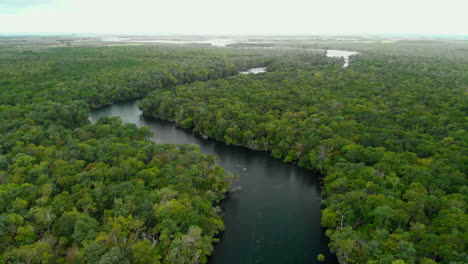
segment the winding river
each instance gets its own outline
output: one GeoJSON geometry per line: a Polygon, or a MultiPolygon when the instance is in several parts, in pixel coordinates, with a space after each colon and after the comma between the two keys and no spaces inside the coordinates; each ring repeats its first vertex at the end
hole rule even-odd
{"type": "Polygon", "coordinates": [[[266,263],[271,264],[310,263],[318,263],[316,258],[319,253],[326,255],[326,263],[336,263],[335,258],[330,255],[327,247],[328,241],[320,225],[320,209],[321,203],[320,186],[318,176],[308,171],[272,158],[268,153],[252,151],[244,148],[231,146],[195,135],[190,131],[177,127],[171,122],[150,118],[142,117],[136,99],[100,108],[91,112],[89,118],[93,122],[104,116],[120,116],[124,122],[136,124],[138,126],[148,126],[154,134],[152,140],[158,143],[193,144],[199,145],[203,153],[218,155],[218,164],[230,172],[240,174],[239,184],[243,189],[228,195],[221,203],[226,230],[220,235],[220,242],[215,244],[213,255],[209,257],[209,264],[235,264],[266,263]]]}

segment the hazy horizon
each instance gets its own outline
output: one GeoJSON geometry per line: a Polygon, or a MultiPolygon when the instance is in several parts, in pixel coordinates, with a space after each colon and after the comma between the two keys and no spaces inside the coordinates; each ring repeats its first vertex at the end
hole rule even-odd
{"type": "Polygon", "coordinates": [[[80,32],[8,32],[6,33],[0,32],[0,36],[10,37],[26,37],[31,36],[52,37],[56,36],[58,37],[62,36],[79,37],[197,37],[206,38],[210,37],[223,38],[239,38],[254,37],[277,38],[302,38],[306,39],[311,38],[318,38],[322,37],[327,38],[351,38],[356,37],[365,39],[365,38],[369,37],[369,39],[378,38],[402,38],[404,39],[411,38],[420,39],[418,38],[464,39],[468,39],[468,34],[432,34],[410,33],[393,34],[391,33],[376,33],[372,34],[368,33],[359,33],[325,34],[327,33],[319,34],[307,33],[301,34],[289,34],[285,33],[267,34],[208,34],[186,33],[160,33],[156,32],[152,33],[150,32],[146,33],[124,32],[80,32]]]}
{"type": "Polygon", "coordinates": [[[444,1],[428,0],[424,1],[386,0],[377,1],[367,0],[343,1],[294,0],[270,2],[265,0],[250,1],[246,0],[231,1],[213,0],[190,1],[186,0],[176,0],[171,2],[144,0],[122,1],[98,0],[3,0],[0,4],[0,35],[65,35],[69,34],[160,35],[263,35],[268,36],[283,35],[287,36],[334,35],[377,35],[464,36],[468,35],[468,18],[465,14],[468,4],[465,0],[448,0],[444,1]]]}

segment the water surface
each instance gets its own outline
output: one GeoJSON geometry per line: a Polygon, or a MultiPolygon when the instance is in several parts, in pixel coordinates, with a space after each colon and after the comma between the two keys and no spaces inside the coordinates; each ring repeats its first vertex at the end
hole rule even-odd
{"type": "Polygon", "coordinates": [[[251,68],[245,71],[242,71],[238,73],[240,74],[256,74],[263,73],[267,72],[266,67],[258,67],[254,68],[251,68]]]}
{"type": "Polygon", "coordinates": [[[242,190],[229,195],[221,203],[226,230],[220,235],[220,242],[215,245],[213,254],[209,259],[209,264],[238,264],[263,263],[267,264],[312,263],[317,263],[316,256],[321,253],[327,256],[327,263],[336,263],[335,259],[329,256],[327,246],[328,240],[325,236],[320,226],[320,209],[321,201],[320,188],[318,176],[310,172],[272,158],[265,152],[258,152],[238,147],[228,146],[223,143],[204,139],[187,130],[176,127],[173,123],[152,118],[142,117],[136,101],[132,100],[104,107],[91,112],[89,119],[93,122],[104,116],[120,116],[124,122],[132,123],[138,126],[148,126],[154,133],[153,140],[159,143],[198,144],[204,154],[214,154],[219,157],[218,164],[230,172],[240,174],[240,180],[237,184],[241,186],[242,190]]]}
{"type": "Polygon", "coordinates": [[[272,42],[260,41],[252,41],[248,39],[231,39],[225,38],[203,39],[177,38],[160,38],[162,39],[144,37],[140,38],[135,38],[113,37],[102,37],[100,41],[109,42],[120,42],[143,43],[149,43],[172,44],[207,44],[216,47],[226,47],[231,44],[241,43],[252,44],[263,44],[270,43],[272,42]]]}
{"type": "Polygon", "coordinates": [[[359,52],[352,51],[338,50],[327,50],[326,52],[326,56],[329,57],[343,57],[345,61],[343,68],[347,67],[349,64],[349,57],[353,55],[359,54],[359,52]]]}

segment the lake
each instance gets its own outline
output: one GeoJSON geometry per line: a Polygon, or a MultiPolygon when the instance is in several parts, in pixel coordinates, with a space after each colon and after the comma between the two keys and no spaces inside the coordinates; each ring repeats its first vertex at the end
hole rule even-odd
{"type": "Polygon", "coordinates": [[[241,180],[235,185],[240,185],[242,190],[228,195],[221,203],[222,215],[226,229],[220,236],[220,242],[214,245],[213,255],[209,257],[209,264],[236,264],[265,263],[272,264],[301,263],[317,263],[316,256],[321,253],[325,255],[328,263],[337,263],[335,258],[329,254],[327,245],[328,241],[320,224],[321,191],[320,186],[320,177],[311,172],[273,158],[268,153],[254,151],[239,147],[229,146],[223,143],[200,137],[188,130],[182,129],[170,122],[141,116],[141,112],[138,108],[136,100],[131,100],[96,109],[90,113],[89,118],[93,122],[104,116],[120,116],[124,122],[136,124],[138,126],[148,126],[154,134],[152,140],[158,143],[191,144],[198,144],[204,154],[215,154],[218,158],[218,164],[230,172],[239,174],[241,180]]]}

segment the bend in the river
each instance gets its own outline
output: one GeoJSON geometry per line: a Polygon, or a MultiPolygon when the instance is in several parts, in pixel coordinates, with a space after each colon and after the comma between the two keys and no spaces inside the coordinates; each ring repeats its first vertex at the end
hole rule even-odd
{"type": "Polygon", "coordinates": [[[190,144],[198,144],[204,154],[213,154],[218,156],[218,164],[230,172],[240,174],[241,191],[229,195],[222,201],[223,217],[226,228],[215,247],[214,253],[209,259],[210,264],[264,263],[272,264],[279,263],[318,263],[316,258],[319,253],[327,256],[327,263],[335,263],[334,257],[330,255],[327,245],[329,241],[325,236],[320,224],[320,215],[321,199],[319,179],[309,171],[301,169],[294,165],[285,163],[273,158],[266,152],[258,152],[239,147],[229,146],[213,140],[207,140],[195,135],[190,131],[177,127],[171,122],[150,118],[142,117],[136,99],[100,108],[90,113],[90,120],[93,122],[104,116],[120,116],[124,122],[136,124],[138,126],[148,126],[154,134],[152,140],[159,143],[190,144]]]}

